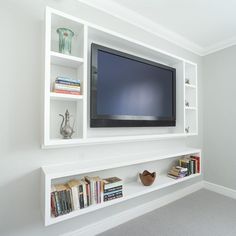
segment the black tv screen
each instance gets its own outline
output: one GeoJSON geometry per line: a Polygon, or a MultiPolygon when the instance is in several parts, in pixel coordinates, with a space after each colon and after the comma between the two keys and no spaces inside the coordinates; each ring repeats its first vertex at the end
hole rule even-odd
{"type": "Polygon", "coordinates": [[[95,44],[91,44],[91,72],[90,125],[92,127],[133,127],[156,126],[175,126],[176,117],[175,113],[176,107],[175,87],[176,73],[175,69],[167,66],[131,55],[109,48],[95,44]]]}

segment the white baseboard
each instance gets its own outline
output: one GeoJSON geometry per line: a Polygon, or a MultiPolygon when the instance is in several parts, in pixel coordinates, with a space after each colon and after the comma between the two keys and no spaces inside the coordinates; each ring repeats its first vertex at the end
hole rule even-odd
{"type": "Polygon", "coordinates": [[[223,185],[218,185],[207,181],[203,181],[203,184],[204,188],[226,196],[231,198],[236,199],[236,190],[222,186],[223,185]]]}
{"type": "Polygon", "coordinates": [[[118,214],[109,217],[95,223],[79,229],[75,231],[68,233],[62,235],[64,236],[94,236],[96,231],[96,234],[98,234],[117,226],[144,214],[152,211],[184,197],[185,196],[190,194],[203,188],[203,180],[192,185],[159,198],[151,202],[146,203],[122,212],[118,214]]]}

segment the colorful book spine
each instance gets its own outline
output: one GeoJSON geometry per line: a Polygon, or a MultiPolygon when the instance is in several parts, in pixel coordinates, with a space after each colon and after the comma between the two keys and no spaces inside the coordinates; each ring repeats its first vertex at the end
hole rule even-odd
{"type": "Polygon", "coordinates": [[[84,204],[83,193],[83,186],[81,185],[78,186],[79,192],[79,201],[80,209],[84,208],[84,204]]]}
{"type": "Polygon", "coordinates": [[[54,85],[54,89],[57,90],[64,90],[69,91],[80,92],[80,87],[78,86],[65,85],[56,83],[54,85]]]}
{"type": "Polygon", "coordinates": [[[76,86],[80,86],[80,82],[72,81],[65,81],[60,79],[56,79],[55,82],[55,83],[60,84],[67,85],[76,86]]]}
{"type": "Polygon", "coordinates": [[[57,93],[69,94],[74,95],[79,95],[82,93],[74,91],[69,91],[63,90],[55,89],[54,92],[57,93]]]}
{"type": "Polygon", "coordinates": [[[57,80],[59,80],[73,83],[80,83],[80,80],[76,80],[68,77],[61,76],[57,76],[56,79],[57,80]]]}
{"type": "Polygon", "coordinates": [[[104,202],[105,202],[119,198],[123,197],[123,193],[121,191],[121,193],[108,197],[104,196],[104,202]]]}

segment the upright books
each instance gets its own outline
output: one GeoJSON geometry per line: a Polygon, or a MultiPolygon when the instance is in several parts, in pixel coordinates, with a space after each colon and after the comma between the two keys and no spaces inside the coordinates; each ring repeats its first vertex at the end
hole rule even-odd
{"type": "Polygon", "coordinates": [[[102,203],[103,201],[107,201],[118,198],[123,196],[122,188],[123,190],[122,180],[116,177],[108,178],[103,180],[97,176],[94,177],[86,176],[82,179],[73,179],[64,184],[58,184],[52,185],[51,196],[51,210],[52,216],[56,217],[62,215],[66,214],[74,210],[82,209],[90,206],[90,205],[102,203]]]}

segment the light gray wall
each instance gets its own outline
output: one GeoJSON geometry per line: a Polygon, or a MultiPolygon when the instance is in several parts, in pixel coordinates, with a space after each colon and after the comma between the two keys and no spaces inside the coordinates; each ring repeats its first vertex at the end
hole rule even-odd
{"type": "MultiPolygon", "coordinates": [[[[57,235],[71,231],[124,210],[132,206],[136,206],[192,183],[191,181],[117,205],[80,217],[48,227],[44,227],[40,209],[40,167],[44,165],[89,159],[95,160],[106,157],[113,157],[140,152],[147,152],[179,145],[186,145],[186,139],[179,140],[103,145],[98,145],[65,149],[41,150],[42,119],[43,87],[43,30],[45,5],[48,5],[80,17],[84,19],[146,42],[152,45],[198,63],[199,67],[199,97],[201,98],[202,85],[201,74],[201,58],[164,40],[153,36],[133,26],[97,11],[75,1],[67,1],[39,0],[35,1],[23,0],[0,1],[0,26],[1,30],[0,45],[0,60],[1,76],[0,97],[1,111],[0,122],[1,126],[0,141],[0,235],[34,236],[41,235],[57,235]]],[[[197,147],[202,147],[202,103],[200,99],[199,104],[200,109],[199,120],[199,136],[193,139],[189,138],[187,142],[197,147]]]]}
{"type": "Polygon", "coordinates": [[[235,172],[236,166],[236,156],[234,148],[236,147],[236,140],[235,136],[236,132],[236,108],[235,104],[236,98],[236,68],[235,64],[236,60],[236,46],[228,48],[204,57],[203,62],[204,94],[203,93],[204,105],[204,143],[205,165],[205,180],[214,183],[228,187],[236,190],[236,176],[235,172]]]}

